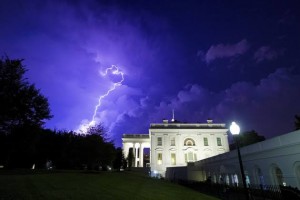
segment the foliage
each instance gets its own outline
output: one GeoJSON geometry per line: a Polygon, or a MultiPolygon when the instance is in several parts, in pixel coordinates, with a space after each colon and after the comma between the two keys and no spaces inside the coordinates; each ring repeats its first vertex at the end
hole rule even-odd
{"type": "Polygon", "coordinates": [[[20,168],[28,168],[32,167],[36,157],[36,154],[38,151],[37,147],[36,149],[36,144],[39,138],[38,138],[41,131],[41,129],[37,127],[28,125],[24,126],[20,127],[14,127],[10,134],[6,135],[6,140],[5,138],[6,144],[5,143],[6,148],[2,152],[5,153],[5,158],[4,162],[6,167],[11,168],[17,167],[20,168]]]}
{"type": "Polygon", "coordinates": [[[0,133],[9,134],[12,129],[16,127],[27,126],[27,125],[34,126],[40,126],[44,124],[44,120],[51,118],[50,110],[47,98],[43,96],[40,92],[40,90],[36,89],[35,85],[29,83],[24,76],[26,70],[22,63],[22,60],[11,60],[8,58],[4,59],[0,59],[0,133]]]}
{"type": "Polygon", "coordinates": [[[130,170],[134,161],[134,157],[133,148],[130,148],[128,154],[127,159],[128,167],[130,170]]]}
{"type": "Polygon", "coordinates": [[[26,70],[21,60],[11,60],[8,58],[0,60],[0,165],[4,165],[7,168],[31,168],[33,165],[38,168],[45,168],[46,163],[53,163],[57,168],[72,169],[88,168],[89,169],[97,169],[111,165],[115,154],[115,148],[113,144],[106,136],[106,131],[102,125],[98,124],[89,128],[86,134],[80,134],[70,131],[60,131],[44,129],[42,127],[44,120],[51,118],[49,105],[47,100],[34,85],[29,83],[24,77],[26,70]]]}
{"type": "Polygon", "coordinates": [[[124,157],[123,151],[122,148],[121,149],[120,147],[116,149],[116,154],[113,164],[113,168],[119,171],[120,171],[121,168],[125,169],[127,167],[127,163],[125,158],[124,157]]]}
{"type": "Polygon", "coordinates": [[[115,154],[115,148],[113,144],[102,136],[104,133],[103,127],[98,126],[92,130],[99,130],[91,134],[81,135],[71,131],[56,131],[29,126],[24,127],[16,129],[18,128],[13,129],[12,133],[8,135],[1,135],[1,149],[0,153],[1,157],[0,161],[0,165],[2,164],[7,168],[31,168],[35,164],[36,168],[45,168],[46,162],[50,160],[57,169],[99,169],[100,167],[105,168],[109,165],[111,165],[115,154]]]}
{"type": "MultiPolygon", "coordinates": [[[[87,134],[79,134],[72,132],[61,131],[54,135],[53,141],[56,141],[47,145],[52,147],[52,149],[49,153],[52,151],[57,152],[57,154],[50,156],[43,156],[46,158],[51,159],[57,168],[66,169],[92,169],[97,170],[100,168],[105,168],[109,165],[111,165],[114,157],[115,152],[115,148],[112,142],[107,140],[104,136],[105,134],[105,130],[102,125],[97,125],[90,128],[87,132],[87,134]],[[55,137],[59,137],[56,140],[55,137]]],[[[47,140],[45,140],[43,145],[47,144],[47,140]]]]}
{"type": "Polygon", "coordinates": [[[300,116],[299,115],[295,115],[295,129],[298,130],[300,129],[300,116]]]}
{"type": "MultiPolygon", "coordinates": [[[[257,134],[259,133],[253,130],[251,131],[244,132],[238,135],[238,140],[240,148],[241,147],[250,145],[255,143],[260,142],[265,140],[265,137],[257,134]]],[[[236,144],[234,143],[230,145],[230,148],[231,150],[236,149],[236,144]]]]}

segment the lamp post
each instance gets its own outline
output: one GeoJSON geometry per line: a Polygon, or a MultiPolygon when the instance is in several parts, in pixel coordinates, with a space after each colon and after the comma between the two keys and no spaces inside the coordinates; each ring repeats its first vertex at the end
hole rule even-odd
{"type": "Polygon", "coordinates": [[[242,179],[243,185],[245,192],[246,198],[247,200],[249,199],[247,190],[246,179],[245,175],[244,170],[243,164],[240,152],[238,137],[238,136],[240,132],[240,127],[234,122],[233,121],[230,127],[230,131],[232,134],[235,140],[236,145],[237,149],[239,162],[240,168],[242,179]]]}

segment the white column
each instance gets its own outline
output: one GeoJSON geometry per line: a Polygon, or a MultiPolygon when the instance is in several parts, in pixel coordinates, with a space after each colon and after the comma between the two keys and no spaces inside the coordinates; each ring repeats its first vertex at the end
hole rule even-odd
{"type": "MultiPolygon", "coordinates": [[[[138,157],[138,148],[135,148],[135,167],[137,167],[138,157]]],[[[136,143],[135,144],[136,146],[136,143]]]]}
{"type": "Polygon", "coordinates": [[[143,150],[142,143],[140,143],[140,155],[139,153],[140,157],[139,155],[139,161],[140,165],[138,166],[143,167],[143,150]]]}
{"type": "Polygon", "coordinates": [[[123,152],[125,159],[127,158],[130,146],[127,142],[125,143],[123,143],[123,152]]]}
{"type": "Polygon", "coordinates": [[[134,160],[133,167],[137,166],[136,165],[136,152],[135,143],[133,143],[133,151],[132,149],[134,160]]]}

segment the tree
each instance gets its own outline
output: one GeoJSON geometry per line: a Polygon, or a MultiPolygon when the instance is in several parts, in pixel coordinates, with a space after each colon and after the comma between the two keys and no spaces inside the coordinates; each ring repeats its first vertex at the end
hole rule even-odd
{"type": "Polygon", "coordinates": [[[95,124],[94,126],[90,126],[87,130],[85,134],[82,135],[96,135],[101,136],[101,140],[104,142],[108,140],[107,135],[107,131],[101,123],[97,123],[99,124],[95,124]]]}
{"type": "Polygon", "coordinates": [[[125,169],[126,167],[127,162],[126,161],[124,157],[123,151],[122,148],[121,149],[120,147],[116,149],[116,154],[113,164],[113,168],[119,171],[120,171],[121,168],[125,169]]]}
{"type": "Polygon", "coordinates": [[[127,159],[128,167],[130,170],[134,161],[134,159],[133,148],[130,148],[128,154],[127,159]]]}
{"type": "Polygon", "coordinates": [[[113,142],[109,140],[107,136],[107,132],[103,126],[102,124],[96,124],[96,125],[89,128],[88,128],[87,132],[85,136],[85,145],[84,150],[87,154],[86,156],[88,164],[89,165],[95,167],[96,165],[100,165],[104,170],[107,166],[111,166],[115,153],[115,148],[113,142]]]}
{"type": "MultiPolygon", "coordinates": [[[[235,137],[238,137],[239,145],[241,147],[250,145],[255,143],[260,142],[265,140],[265,137],[257,134],[259,133],[255,132],[257,131],[251,130],[253,131],[247,131],[242,133],[235,137]]],[[[230,145],[230,148],[231,150],[236,149],[236,144],[234,143],[230,145]]]]}
{"type": "Polygon", "coordinates": [[[30,84],[24,76],[26,71],[26,70],[21,60],[12,60],[7,57],[4,59],[0,59],[0,136],[1,134],[0,149],[0,162],[4,164],[7,167],[27,167],[33,164],[37,152],[36,147],[39,137],[39,135],[45,120],[51,118],[50,110],[47,98],[45,98],[35,86],[34,84],[30,84]]]}
{"type": "Polygon", "coordinates": [[[10,133],[13,128],[17,127],[21,127],[25,125],[35,126],[40,127],[44,124],[44,120],[52,118],[51,117],[49,105],[47,98],[43,96],[34,84],[30,84],[24,76],[26,71],[25,67],[22,63],[23,60],[11,60],[8,58],[0,59],[0,133],[4,133],[6,134],[10,133]]]}
{"type": "Polygon", "coordinates": [[[295,116],[295,129],[298,130],[300,129],[300,116],[296,115],[295,116]]]}

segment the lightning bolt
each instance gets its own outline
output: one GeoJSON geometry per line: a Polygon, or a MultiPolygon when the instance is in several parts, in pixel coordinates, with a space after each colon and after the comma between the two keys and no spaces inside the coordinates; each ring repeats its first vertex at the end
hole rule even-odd
{"type": "Polygon", "coordinates": [[[119,75],[121,76],[121,80],[120,81],[113,84],[113,85],[105,94],[100,96],[98,100],[98,104],[95,107],[94,112],[92,118],[92,120],[87,124],[81,125],[79,129],[82,132],[86,132],[88,128],[95,125],[96,123],[96,117],[98,110],[101,105],[103,99],[106,97],[113,91],[118,87],[122,85],[122,83],[124,80],[124,73],[121,71],[119,69],[116,65],[112,65],[111,67],[107,68],[106,69],[104,73],[101,73],[102,76],[107,76],[107,75],[110,71],[110,73],[115,75],[119,75]]]}
{"type": "Polygon", "coordinates": [[[105,94],[100,96],[98,100],[98,104],[96,105],[92,119],[92,122],[91,120],[90,125],[94,125],[95,123],[95,119],[98,109],[100,106],[103,98],[107,97],[108,95],[118,87],[122,85],[122,83],[124,80],[124,73],[120,71],[118,67],[116,65],[112,65],[111,67],[106,69],[105,71],[106,72],[102,74],[102,76],[106,76],[110,70],[112,74],[117,75],[121,75],[121,81],[114,83],[112,88],[108,90],[105,94]]]}

